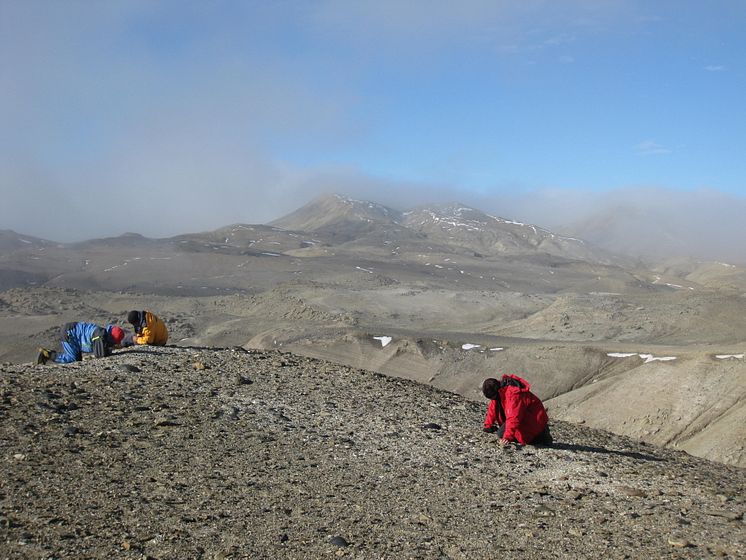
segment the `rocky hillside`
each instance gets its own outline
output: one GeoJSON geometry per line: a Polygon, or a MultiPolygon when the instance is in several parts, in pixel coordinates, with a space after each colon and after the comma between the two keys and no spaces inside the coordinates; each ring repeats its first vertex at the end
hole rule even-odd
{"type": "Polygon", "coordinates": [[[420,207],[403,214],[402,224],[411,229],[443,244],[459,246],[490,255],[523,255],[537,253],[544,253],[570,259],[609,264],[622,261],[594,248],[580,239],[558,235],[538,226],[488,215],[478,210],[459,204],[445,204],[420,207]]]}
{"type": "Polygon", "coordinates": [[[746,556],[746,471],[567,423],[553,422],[555,447],[498,448],[495,437],[480,430],[485,404],[427,386],[286,353],[204,348],[169,347],[128,349],[108,358],[64,366],[3,365],[0,374],[0,558],[438,558],[737,558],[746,556]]]}
{"type": "Polygon", "coordinates": [[[288,215],[274,221],[271,225],[290,230],[312,232],[319,234],[326,234],[336,243],[348,241],[381,228],[389,228],[397,224],[401,217],[400,212],[376,203],[351,199],[338,195],[324,195],[319,197],[288,215]]]}
{"type": "Polygon", "coordinates": [[[17,233],[11,230],[0,230],[0,252],[6,252],[24,248],[42,248],[54,245],[53,242],[30,236],[17,233]]]}

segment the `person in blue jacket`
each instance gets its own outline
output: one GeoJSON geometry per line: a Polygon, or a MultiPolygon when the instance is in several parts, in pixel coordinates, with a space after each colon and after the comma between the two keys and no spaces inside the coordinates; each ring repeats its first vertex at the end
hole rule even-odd
{"type": "Polygon", "coordinates": [[[92,323],[80,322],[71,322],[64,325],[61,329],[61,352],[40,348],[37,360],[37,364],[46,364],[49,360],[59,363],[69,363],[82,360],[82,353],[92,353],[98,358],[110,355],[113,348],[121,343],[125,335],[124,330],[116,325],[110,325],[103,327],[92,323]]]}

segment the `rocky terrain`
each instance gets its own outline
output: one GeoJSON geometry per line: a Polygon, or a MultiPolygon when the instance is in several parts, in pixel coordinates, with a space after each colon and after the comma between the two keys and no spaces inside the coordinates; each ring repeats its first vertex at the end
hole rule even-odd
{"type": "Polygon", "coordinates": [[[459,204],[423,206],[404,212],[335,195],[320,198],[269,225],[234,224],[215,230],[153,240],[132,233],[66,245],[0,230],[0,362],[24,363],[34,358],[37,345],[56,346],[59,326],[68,321],[122,322],[130,309],[153,309],[167,322],[173,344],[184,346],[240,346],[251,349],[285,351],[422,382],[475,400],[482,378],[511,371],[528,377],[555,417],[746,468],[746,269],[732,264],[679,258],[652,263],[604,252],[579,239],[558,235],[538,226],[487,214],[459,204]]]}
{"type": "Polygon", "coordinates": [[[746,553],[746,471],[571,423],[553,420],[554,447],[499,448],[495,437],[480,430],[486,403],[421,384],[283,352],[194,347],[128,348],[108,358],[65,365],[4,364],[0,369],[0,558],[436,558],[742,558],[746,553]]]}

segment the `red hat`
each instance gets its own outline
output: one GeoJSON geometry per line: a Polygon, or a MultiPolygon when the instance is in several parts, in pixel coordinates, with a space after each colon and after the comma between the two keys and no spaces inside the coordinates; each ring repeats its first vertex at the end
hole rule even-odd
{"type": "Polygon", "coordinates": [[[112,339],[115,344],[119,344],[123,339],[125,335],[123,329],[118,326],[113,326],[110,330],[110,335],[112,339]]]}

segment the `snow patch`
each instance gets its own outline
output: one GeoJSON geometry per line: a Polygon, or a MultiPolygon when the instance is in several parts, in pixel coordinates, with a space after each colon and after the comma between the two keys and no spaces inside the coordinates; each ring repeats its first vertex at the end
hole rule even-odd
{"type": "Polygon", "coordinates": [[[677,359],[677,357],[670,356],[666,357],[657,357],[652,354],[634,353],[607,353],[607,356],[612,357],[624,358],[633,356],[637,355],[644,360],[644,363],[648,363],[656,361],[672,361],[677,359]]]}
{"type": "Polygon", "coordinates": [[[644,358],[644,363],[649,363],[655,361],[670,361],[678,359],[675,357],[656,357],[651,354],[639,354],[639,355],[643,360],[644,358]]]}
{"type": "Polygon", "coordinates": [[[480,347],[480,345],[476,344],[466,343],[462,345],[462,349],[465,350],[469,350],[480,347]]]}
{"type": "Polygon", "coordinates": [[[381,346],[384,347],[388,345],[392,340],[392,337],[388,336],[374,336],[373,338],[380,341],[381,342],[381,346]]]}
{"type": "Polygon", "coordinates": [[[740,354],[730,354],[716,355],[715,357],[718,359],[741,359],[745,358],[743,353],[740,354]]]}

